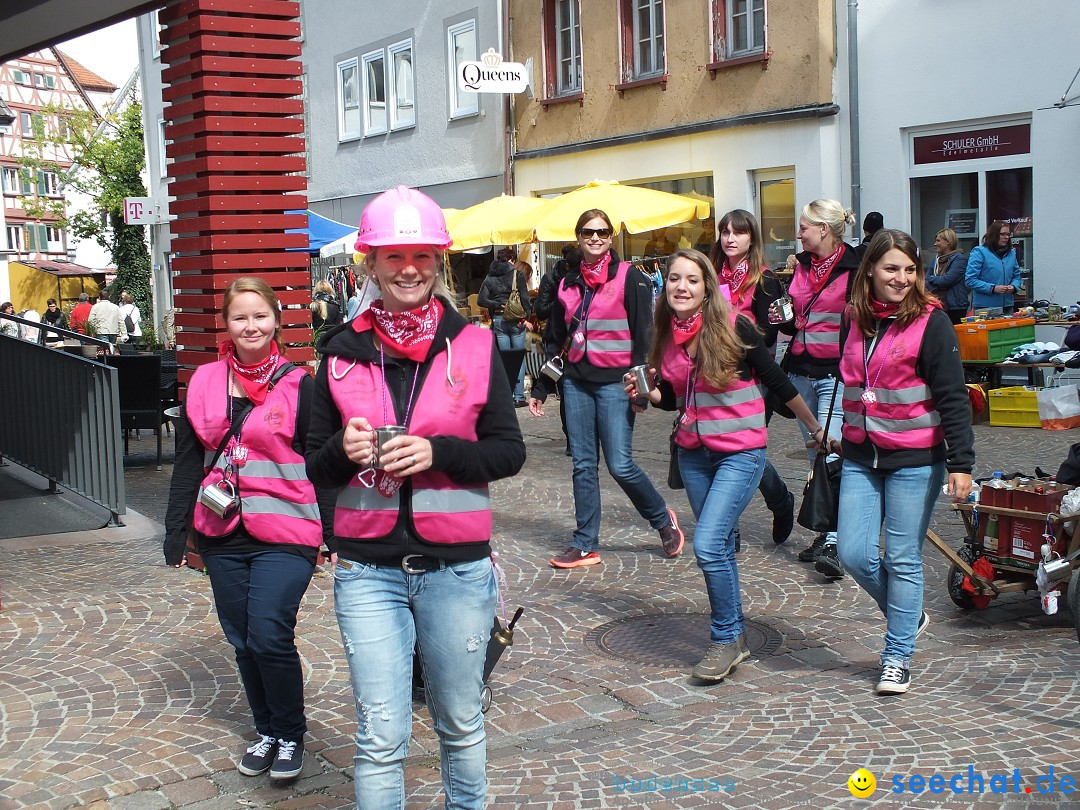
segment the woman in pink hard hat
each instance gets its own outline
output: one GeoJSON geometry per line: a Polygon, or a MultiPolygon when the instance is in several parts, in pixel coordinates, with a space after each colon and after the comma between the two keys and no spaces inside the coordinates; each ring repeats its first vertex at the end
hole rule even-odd
{"type": "Polygon", "coordinates": [[[411,732],[414,649],[419,656],[429,708],[439,738],[446,808],[482,808],[486,791],[486,747],[481,702],[486,647],[496,609],[496,584],[491,557],[492,516],[488,483],[517,473],[526,456],[508,382],[491,331],[468,325],[448,297],[441,278],[442,252],[451,242],[440,207],[419,191],[399,186],[376,197],[362,213],[356,249],[366,253],[365,268],[382,295],[359,317],[327,333],[317,348],[325,357],[318,370],[307,457],[308,476],[319,485],[340,488],[333,519],[339,554],[333,556],[336,613],[349,666],[358,715],[355,787],[357,807],[404,807],[404,764],[411,732]],[[402,428],[392,439],[386,426],[402,428]]]}

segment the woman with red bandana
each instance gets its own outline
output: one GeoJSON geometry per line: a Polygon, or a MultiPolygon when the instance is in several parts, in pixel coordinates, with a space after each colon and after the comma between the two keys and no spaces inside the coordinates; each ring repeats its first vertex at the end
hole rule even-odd
{"type": "Polygon", "coordinates": [[[966,500],[971,490],[971,474],[974,458],[969,402],[954,327],[939,301],[925,290],[925,269],[912,236],[898,230],[882,229],[873,238],[852,284],[850,313],[845,316],[841,370],[844,385],[843,462],[839,508],[838,549],[841,560],[856,581],[873,598],[887,621],[877,694],[888,695],[906,692],[910,685],[910,664],[917,638],[930,622],[923,608],[922,548],[930,518],[947,473],[947,492],[957,503],[966,500]]]}
{"type": "MultiPolygon", "coordinates": [[[[799,219],[798,236],[805,250],[795,256],[795,266],[788,293],[792,300],[795,316],[793,321],[782,323],[782,316],[773,306],[771,318],[785,334],[792,335],[782,366],[806,403],[822,424],[829,424],[830,438],[840,440],[843,387],[839,372],[840,344],[839,339],[841,314],[848,302],[851,279],[860,262],[855,250],[842,241],[846,228],[856,222],[855,214],[835,200],[818,199],[805,206],[799,219]],[[832,402],[832,419],[828,418],[832,402]]],[[[831,578],[840,578],[845,574],[836,552],[836,532],[828,532],[817,535],[811,546],[798,553],[799,561],[814,562],[817,571],[831,578]]],[[[817,450],[808,450],[808,459],[811,465],[817,450]]]]}
{"type": "Polygon", "coordinates": [[[254,776],[269,770],[273,780],[295,779],[303,767],[305,727],[303,673],[293,636],[300,602],[309,584],[324,537],[333,551],[333,538],[324,529],[316,493],[304,470],[304,454],[314,384],[310,376],[282,356],[279,303],[272,289],[261,278],[241,277],[232,282],[225,292],[222,313],[228,336],[220,345],[221,360],[199,367],[192,376],[177,427],[175,463],[166,518],[165,563],[178,568],[185,562],[185,542],[191,526],[210,581],[221,626],[233,647],[258,737],[237,764],[242,775],[254,776]]]}
{"type": "Polygon", "coordinates": [[[350,671],[358,718],[354,766],[356,807],[404,807],[404,763],[411,734],[414,651],[419,657],[429,707],[439,739],[446,808],[483,808],[486,789],[486,745],[481,700],[485,654],[496,609],[496,583],[491,555],[492,513],[488,483],[517,473],[526,457],[509,383],[491,331],[467,324],[454,305],[442,283],[443,251],[451,242],[440,207],[419,191],[399,186],[376,197],[362,212],[356,249],[365,253],[365,268],[382,294],[367,311],[322,338],[307,456],[307,473],[317,485],[340,489],[333,518],[339,554],[333,555],[335,610],[350,671]],[[402,428],[401,434],[379,442],[376,431],[391,425],[402,428]]]}
{"type": "MultiPolygon", "coordinates": [[[[550,315],[553,344],[546,347],[549,353],[564,359],[564,373],[562,378],[568,440],[572,458],[576,528],[568,548],[549,561],[554,568],[573,568],[600,564],[599,535],[601,512],[598,455],[602,446],[609,472],[645,520],[659,533],[664,555],[675,558],[683,548],[685,538],[674,513],[632,456],[633,412],[623,390],[622,378],[631,367],[645,363],[652,312],[652,283],[647,276],[619,258],[610,243],[615,230],[607,214],[598,208],[582,212],[574,228],[583,256],[578,269],[570,269],[560,282],[550,315]]],[[[542,374],[532,389],[529,409],[536,418],[544,415],[543,403],[554,383],[542,374]]]]}

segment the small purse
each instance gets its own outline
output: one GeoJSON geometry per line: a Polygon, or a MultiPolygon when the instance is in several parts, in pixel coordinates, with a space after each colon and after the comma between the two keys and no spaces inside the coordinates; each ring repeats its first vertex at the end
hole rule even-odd
{"type": "Polygon", "coordinates": [[[509,320],[519,321],[525,318],[526,314],[517,285],[517,281],[518,273],[516,269],[512,273],[512,288],[502,312],[504,321],[509,320]]]}
{"type": "MultiPolygon", "coordinates": [[[[823,447],[815,456],[809,477],[805,486],[797,520],[799,525],[817,533],[835,531],[838,523],[838,509],[842,460],[828,461],[829,451],[823,447]]],[[[828,441],[828,432],[839,384],[835,383],[828,415],[824,428],[824,443],[828,441]]]]}
{"type": "Polygon", "coordinates": [[[679,423],[679,417],[677,414],[672,429],[669,440],[669,462],[667,482],[669,488],[675,490],[684,489],[684,484],[682,479],[678,461],[678,446],[675,440],[677,434],[679,423]]]}

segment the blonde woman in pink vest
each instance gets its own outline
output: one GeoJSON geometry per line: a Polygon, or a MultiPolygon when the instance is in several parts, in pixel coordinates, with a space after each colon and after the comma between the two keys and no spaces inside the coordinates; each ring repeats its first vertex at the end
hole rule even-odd
{"type": "Polygon", "coordinates": [[[932,512],[946,474],[948,494],[957,502],[968,499],[974,455],[969,403],[954,327],[939,301],[926,291],[924,269],[914,239],[904,232],[884,228],[874,236],[852,285],[852,303],[846,320],[841,367],[844,382],[843,463],[839,509],[838,544],[840,559],[856,581],[874,599],[887,622],[876,693],[886,695],[905,693],[910,685],[910,665],[917,638],[930,621],[922,607],[923,587],[922,547],[932,512]]]}
{"type": "Polygon", "coordinates": [[[220,624],[233,648],[258,737],[237,764],[242,775],[256,776],[269,770],[272,780],[289,780],[299,775],[303,766],[306,725],[303,694],[303,672],[293,637],[299,604],[309,584],[324,537],[332,550],[333,538],[323,525],[315,491],[304,470],[304,453],[314,385],[310,375],[285,360],[281,347],[280,306],[272,288],[260,278],[239,277],[225,290],[222,313],[228,336],[220,345],[221,360],[199,367],[192,376],[177,427],[175,463],[166,518],[165,560],[176,568],[185,563],[185,542],[191,527],[213,591],[220,624]]]}
{"type": "Polygon", "coordinates": [[[307,472],[317,485],[340,488],[333,517],[339,552],[333,556],[335,607],[358,713],[354,781],[357,808],[404,807],[404,766],[411,734],[414,655],[418,655],[435,732],[439,739],[446,808],[483,808],[486,789],[486,741],[481,702],[486,648],[496,610],[496,583],[491,556],[492,512],[489,482],[517,474],[526,455],[509,384],[492,332],[469,324],[457,311],[441,279],[443,251],[451,242],[440,207],[422,192],[401,186],[377,196],[362,212],[356,249],[365,253],[365,269],[381,292],[369,309],[322,339],[307,457],[307,472]]]}
{"type": "MultiPolygon", "coordinates": [[[[785,322],[774,306],[771,315],[782,331],[792,337],[781,364],[804,400],[822,424],[829,422],[831,438],[839,440],[843,391],[839,370],[840,345],[839,334],[841,315],[847,305],[851,278],[859,263],[857,252],[842,241],[846,228],[856,222],[853,212],[834,200],[818,199],[804,206],[799,219],[798,236],[805,250],[795,256],[795,264],[788,292],[794,307],[794,320],[785,322]],[[828,420],[831,401],[833,418],[828,420]]],[[[816,570],[832,579],[843,577],[844,571],[836,552],[836,532],[819,534],[810,546],[799,553],[799,561],[815,563],[816,570]]],[[[808,450],[808,461],[812,464],[816,450],[808,450]]]]}
{"type": "MultiPolygon", "coordinates": [[[[570,269],[560,282],[549,319],[552,343],[547,351],[564,359],[562,379],[568,441],[573,462],[573,485],[576,527],[568,548],[549,560],[553,567],[566,569],[600,564],[599,541],[601,506],[598,466],[601,446],[610,475],[627,495],[640,515],[659,533],[664,556],[675,558],[683,548],[685,538],[674,512],[632,457],[634,414],[624,394],[622,378],[631,367],[645,363],[652,313],[652,288],[650,279],[619,257],[611,246],[615,229],[606,213],[596,208],[581,213],[574,229],[583,255],[579,267],[570,269]]],[[[544,416],[543,402],[555,384],[542,374],[532,390],[529,408],[534,417],[544,416]]]]}
{"type": "MultiPolygon", "coordinates": [[[[679,468],[696,522],[693,547],[697,562],[704,575],[711,611],[710,643],[705,656],[691,671],[694,678],[711,682],[725,679],[739,663],[749,658],[735,552],[735,531],[738,520],[756,490],[764,468],[767,434],[763,385],[790,407],[816,442],[825,437],[819,423],[774,360],[754,322],[728,305],[720,291],[716,273],[707,257],[696,250],[679,250],[667,260],[664,296],[658,301],[655,317],[655,338],[649,356],[650,368],[661,376],[657,387],[648,394],[648,401],[664,410],[680,410],[675,442],[679,468]]],[[[639,393],[629,376],[625,388],[633,403],[639,393]]]]}

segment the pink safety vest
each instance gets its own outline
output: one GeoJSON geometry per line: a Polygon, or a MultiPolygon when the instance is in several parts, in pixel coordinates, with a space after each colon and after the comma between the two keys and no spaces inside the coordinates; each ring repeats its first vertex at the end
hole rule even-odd
{"type": "MultiPolygon", "coordinates": [[[[194,527],[208,537],[223,537],[236,529],[242,518],[245,529],[254,537],[264,542],[319,547],[322,543],[322,526],[314,487],[306,475],[304,458],[292,448],[295,435],[300,381],[305,371],[297,367],[285,375],[269,390],[263,403],[253,407],[240,430],[240,441],[247,452],[243,464],[237,466],[235,478],[241,507],[227,519],[221,518],[200,503],[195,506],[194,527]]],[[[204,447],[204,478],[200,489],[219,481],[236,444],[235,436],[211,470],[210,466],[218,447],[228,431],[228,365],[224,359],[198,368],[189,382],[185,409],[188,420],[204,447]]]]}
{"type": "MultiPolygon", "coordinates": [[[[435,355],[417,393],[407,427],[410,436],[448,435],[476,441],[476,425],[488,398],[493,337],[492,332],[469,324],[450,342],[446,350],[435,355]]],[[[486,542],[492,537],[492,516],[488,484],[459,484],[440,472],[428,470],[406,478],[411,484],[411,521],[417,535],[426,542],[444,544],[486,542]]],[[[345,426],[352,417],[364,417],[375,428],[399,422],[379,364],[329,357],[329,388],[345,426]]],[[[393,530],[402,508],[400,488],[388,497],[380,493],[378,486],[367,488],[354,475],[337,497],[334,521],[335,535],[358,540],[383,538],[393,530]]]]}
{"type": "MultiPolygon", "coordinates": [[[[571,337],[567,358],[573,363],[579,363],[587,356],[590,363],[597,368],[628,368],[632,361],[632,338],[625,303],[625,286],[630,263],[620,262],[614,277],[604,283],[595,291],[588,308],[571,337]]],[[[583,299],[583,289],[577,285],[567,287],[565,279],[560,284],[557,295],[564,309],[565,321],[569,329],[583,299]]]]}
{"type": "Polygon", "coordinates": [[[845,439],[860,445],[868,439],[876,446],[887,450],[932,448],[944,442],[944,435],[929,385],[917,375],[915,369],[931,308],[926,313],[901,330],[894,323],[878,342],[868,361],[869,376],[872,383],[873,402],[867,403],[862,398],[867,386],[863,335],[853,322],[846,339],[840,369],[845,388],[843,395],[844,424],[842,432],[845,439]]]}
{"type": "Polygon", "coordinates": [[[848,274],[843,273],[830,279],[815,300],[810,283],[810,271],[800,265],[796,269],[789,288],[789,295],[792,299],[797,330],[791,341],[789,351],[796,355],[806,353],[815,358],[828,360],[840,358],[840,319],[846,305],[848,274]],[[812,299],[813,304],[807,312],[812,299]]]}
{"type": "MultiPolygon", "coordinates": [[[[699,375],[696,379],[689,408],[697,417],[689,424],[681,417],[675,439],[677,445],[690,449],[703,446],[718,452],[735,452],[766,447],[767,437],[764,402],[761,389],[756,377],[746,380],[736,377],[725,390],[717,389],[699,375]]],[[[685,395],[690,365],[687,353],[670,340],[665,347],[661,361],[661,374],[675,389],[678,407],[686,413],[685,395]]],[[[738,314],[732,311],[731,315],[733,324],[738,314]]]]}

